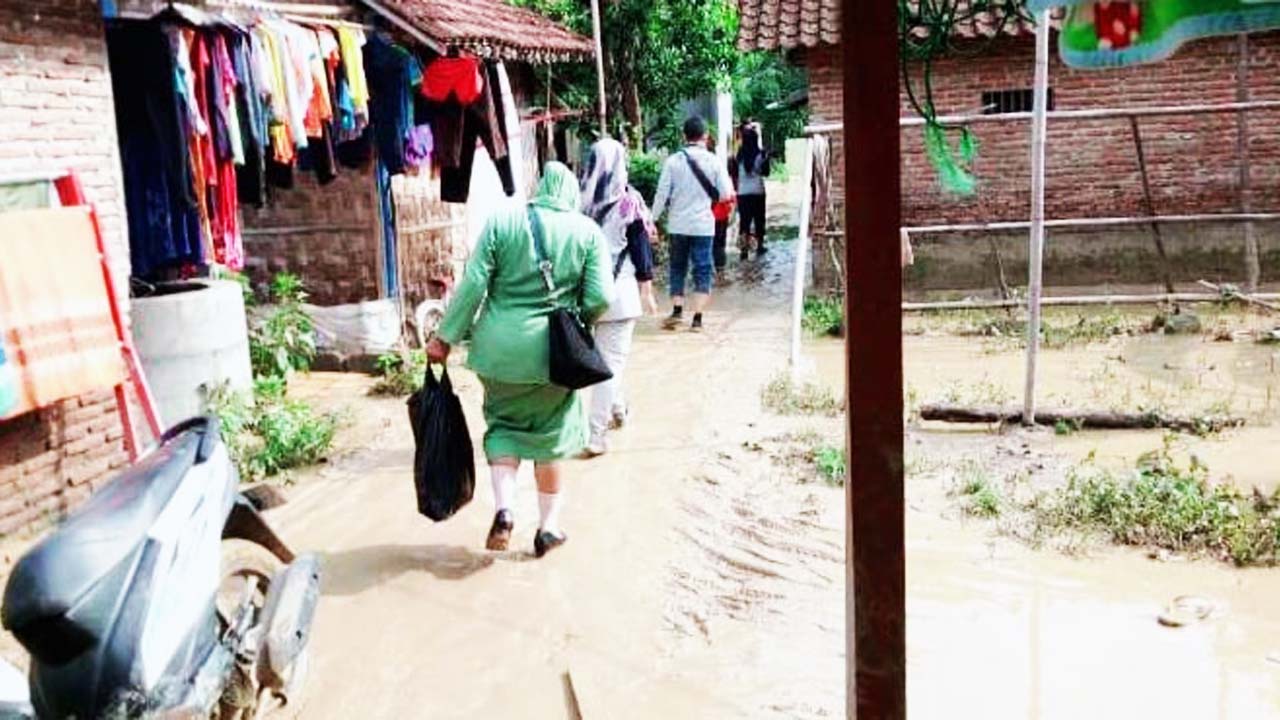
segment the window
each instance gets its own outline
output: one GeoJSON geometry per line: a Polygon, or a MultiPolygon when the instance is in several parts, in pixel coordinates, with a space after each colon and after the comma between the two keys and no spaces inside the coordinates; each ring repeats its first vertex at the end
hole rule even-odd
{"type": "MultiPolygon", "coordinates": [[[[1034,93],[1032,89],[1014,89],[1010,90],[986,91],[982,93],[981,100],[982,113],[987,115],[1032,112],[1034,101],[1034,93]]],[[[1048,91],[1048,109],[1052,111],[1055,107],[1054,91],[1051,87],[1048,91]]]]}

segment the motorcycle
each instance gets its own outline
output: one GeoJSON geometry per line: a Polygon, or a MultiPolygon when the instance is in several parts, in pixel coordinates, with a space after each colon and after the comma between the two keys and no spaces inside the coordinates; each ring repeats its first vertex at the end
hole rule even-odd
{"type": "Polygon", "coordinates": [[[57,530],[18,561],[5,589],[0,620],[30,654],[29,697],[0,698],[0,717],[31,717],[47,720],[152,717],[251,720],[281,709],[296,695],[306,674],[308,640],[320,589],[320,567],[315,555],[294,555],[239,491],[239,478],[213,418],[197,418],[165,432],[157,448],[99,490],[57,530]]]}

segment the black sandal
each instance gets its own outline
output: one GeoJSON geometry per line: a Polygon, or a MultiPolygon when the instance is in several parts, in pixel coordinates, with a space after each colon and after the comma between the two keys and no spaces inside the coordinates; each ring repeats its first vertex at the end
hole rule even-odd
{"type": "Polygon", "coordinates": [[[496,513],[486,543],[486,548],[491,551],[507,551],[514,527],[511,510],[503,510],[496,513]]]}
{"type": "Polygon", "coordinates": [[[567,535],[557,535],[540,529],[535,538],[534,548],[536,557],[541,558],[551,551],[559,547],[567,542],[567,535]]]}

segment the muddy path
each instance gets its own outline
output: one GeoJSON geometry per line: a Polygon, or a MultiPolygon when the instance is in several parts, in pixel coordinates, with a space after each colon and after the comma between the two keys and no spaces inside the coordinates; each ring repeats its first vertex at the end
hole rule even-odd
{"type": "MultiPolygon", "coordinates": [[[[843,491],[801,478],[777,438],[812,434],[838,437],[839,420],[776,417],[762,410],[759,391],[785,364],[787,252],[782,246],[764,265],[747,265],[720,299],[703,336],[641,330],[628,380],[634,420],[608,457],[569,465],[568,547],[542,562],[527,557],[536,514],[531,478],[523,477],[517,513],[517,552],[495,556],[479,550],[490,518],[490,491],[483,475],[473,504],[451,520],[435,526],[415,514],[409,481],[410,443],[400,401],[357,399],[359,440],[316,481],[303,482],[277,518],[293,542],[323,552],[329,574],[317,632],[314,683],[297,714],[307,718],[491,717],[574,718],[565,688],[569,676],[585,718],[823,718],[843,716],[844,636],[843,491]]],[[[1059,472],[1074,459],[1048,434],[1002,436],[928,428],[912,430],[908,455],[931,468],[908,483],[909,694],[912,717],[1057,718],[1280,718],[1280,665],[1270,659],[1280,648],[1280,573],[1267,570],[1242,572],[1210,561],[1157,563],[1136,552],[1098,548],[1077,557],[1028,548],[998,535],[989,524],[965,519],[947,498],[947,464],[966,458],[1014,471],[1059,472]],[[1200,625],[1172,630],[1155,622],[1166,602],[1185,593],[1205,596],[1218,610],[1200,625]]],[[[944,343],[933,368],[994,372],[989,356],[960,352],[944,343]]],[[[479,418],[477,383],[457,372],[469,414],[479,418]]],[[[351,387],[318,392],[334,400],[357,394],[362,380],[328,379],[351,387]]],[[[829,348],[815,348],[820,370],[829,348]]]]}

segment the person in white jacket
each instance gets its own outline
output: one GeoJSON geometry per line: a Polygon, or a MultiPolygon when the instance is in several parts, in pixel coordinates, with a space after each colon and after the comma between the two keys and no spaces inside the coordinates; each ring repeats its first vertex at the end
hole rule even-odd
{"type": "Polygon", "coordinates": [[[595,333],[597,347],[613,372],[613,378],[594,387],[590,411],[590,438],[585,454],[594,457],[608,452],[608,430],[624,423],[627,414],[623,391],[623,375],[630,352],[637,319],[646,313],[654,314],[657,310],[652,284],[654,264],[651,243],[655,233],[649,211],[641,194],[629,185],[628,155],[624,146],[616,140],[606,138],[593,145],[582,184],[582,211],[601,226],[610,249],[616,296],[609,309],[597,322],[595,333]]]}

